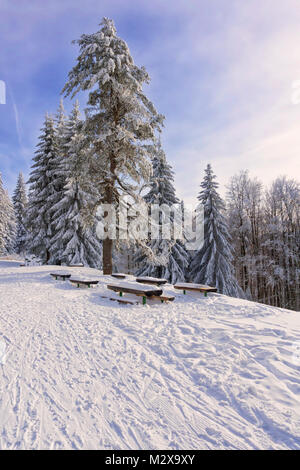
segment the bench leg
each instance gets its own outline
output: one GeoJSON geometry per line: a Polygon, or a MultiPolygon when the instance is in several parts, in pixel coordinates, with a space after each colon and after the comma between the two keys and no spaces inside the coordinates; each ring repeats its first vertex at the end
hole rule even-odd
{"type": "Polygon", "coordinates": [[[144,306],[146,303],[146,296],[143,296],[143,302],[142,302],[144,306]]]}
{"type": "Polygon", "coordinates": [[[207,292],[204,292],[204,296],[207,297],[207,292]]]}
{"type": "Polygon", "coordinates": [[[77,284],[77,288],[81,287],[79,286],[81,285],[77,284]]]}
{"type": "Polygon", "coordinates": [[[183,290],[183,294],[186,295],[186,290],[183,290]]]}
{"type": "Polygon", "coordinates": [[[162,304],[163,302],[164,304],[164,300],[162,299],[160,299],[162,304]]]}
{"type": "Polygon", "coordinates": [[[123,297],[123,292],[119,292],[119,296],[122,297],[123,297]]]}

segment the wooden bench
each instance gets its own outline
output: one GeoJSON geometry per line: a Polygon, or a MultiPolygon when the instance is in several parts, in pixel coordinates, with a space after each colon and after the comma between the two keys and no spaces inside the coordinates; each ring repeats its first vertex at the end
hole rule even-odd
{"type": "Polygon", "coordinates": [[[69,280],[71,284],[77,285],[77,288],[82,287],[86,287],[90,288],[93,285],[97,285],[99,281],[95,280],[81,280],[71,279],[69,280]]]}
{"type": "Polygon", "coordinates": [[[137,296],[141,296],[143,299],[143,304],[146,304],[146,301],[147,297],[157,296],[161,296],[163,292],[162,290],[155,287],[153,287],[143,286],[139,284],[127,283],[122,283],[118,284],[113,284],[107,285],[107,288],[114,291],[114,292],[118,292],[120,297],[122,297],[124,293],[126,293],[133,294],[137,296]]]}
{"type": "Polygon", "coordinates": [[[65,281],[65,280],[70,278],[71,276],[71,274],[65,273],[50,273],[51,276],[57,280],[61,280],[65,281]]]}
{"type": "Polygon", "coordinates": [[[146,284],[155,285],[159,286],[167,283],[167,280],[165,279],[150,277],[137,277],[136,280],[136,282],[146,284]]]}
{"type": "Polygon", "coordinates": [[[69,267],[84,267],[84,264],[71,264],[69,265],[67,266],[69,267]]]}
{"type": "Polygon", "coordinates": [[[134,305],[138,305],[139,303],[138,301],[129,299],[125,299],[121,297],[113,297],[101,295],[101,298],[105,298],[110,300],[113,301],[117,301],[119,303],[134,305]]]}
{"type": "Polygon", "coordinates": [[[122,273],[112,273],[111,276],[118,279],[125,279],[126,277],[126,275],[122,273]]]}
{"type": "Polygon", "coordinates": [[[183,294],[186,294],[186,291],[194,291],[203,292],[205,297],[207,294],[209,292],[217,292],[217,288],[215,287],[207,286],[207,285],[188,283],[178,283],[174,285],[175,290],[176,289],[180,289],[183,290],[183,294]]]}
{"type": "Polygon", "coordinates": [[[163,293],[161,296],[152,296],[151,299],[157,299],[161,301],[162,303],[172,301],[174,301],[175,297],[173,296],[168,295],[163,293]]]}

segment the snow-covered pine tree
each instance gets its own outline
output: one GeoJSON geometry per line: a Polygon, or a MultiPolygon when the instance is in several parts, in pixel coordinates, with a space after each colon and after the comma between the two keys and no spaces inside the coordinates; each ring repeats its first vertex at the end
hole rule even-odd
{"type": "Polygon", "coordinates": [[[3,186],[1,172],[0,174],[0,255],[3,255],[5,252],[6,239],[7,229],[7,221],[8,223],[7,216],[7,196],[3,186]]]}
{"type": "Polygon", "coordinates": [[[20,172],[18,178],[16,187],[13,196],[13,201],[16,218],[16,234],[15,249],[18,254],[24,254],[26,249],[26,244],[27,232],[25,227],[26,215],[27,207],[28,203],[24,178],[22,172],[20,172]]]}
{"type": "MultiPolygon", "coordinates": [[[[151,172],[151,159],[154,149],[150,143],[155,140],[155,131],[159,130],[163,122],[163,116],[159,115],[150,101],[144,95],[142,87],[144,83],[148,83],[150,79],[144,67],[137,67],[134,63],[127,45],[124,41],[117,36],[113,21],[107,18],[103,18],[100,31],[90,35],[84,34],[79,40],[75,41],[80,47],[80,53],[77,63],[69,73],[68,81],[63,90],[66,96],[75,95],[81,90],[89,90],[88,107],[86,113],[85,132],[89,137],[93,152],[88,160],[89,170],[82,172],[95,182],[98,192],[98,203],[112,204],[118,204],[121,193],[136,196],[136,185],[141,185],[143,181],[149,179],[151,172]]],[[[104,274],[112,274],[112,256],[113,240],[106,238],[103,242],[103,268],[104,274]]],[[[88,208],[91,212],[97,206],[88,208]]]]}
{"type": "MultiPolygon", "coordinates": [[[[51,231],[53,239],[58,230],[53,212],[53,208],[64,196],[64,187],[66,183],[66,168],[68,157],[68,152],[67,143],[68,139],[66,135],[67,131],[66,125],[67,121],[63,101],[61,98],[59,107],[54,119],[55,133],[55,139],[56,153],[52,162],[52,169],[49,175],[52,181],[54,191],[49,200],[49,204],[51,207],[50,212],[52,223],[51,231]]],[[[59,253],[62,250],[58,246],[60,242],[57,238],[56,250],[49,249],[50,255],[49,264],[61,264],[59,253]]]]}
{"type": "Polygon", "coordinates": [[[15,241],[16,233],[16,223],[14,209],[12,202],[7,192],[3,187],[2,178],[0,173],[0,255],[3,254],[12,253],[14,250],[15,241]]]}
{"type": "Polygon", "coordinates": [[[220,196],[217,191],[219,185],[215,180],[216,176],[214,175],[210,163],[206,167],[204,180],[201,184],[202,190],[199,194],[198,199],[204,206],[204,243],[201,249],[196,252],[190,266],[190,281],[217,287],[218,292],[231,296],[244,298],[244,294],[242,290],[239,286],[234,276],[232,249],[230,243],[230,237],[226,220],[224,216],[225,206],[220,196]]]}
{"type": "Polygon", "coordinates": [[[82,210],[86,204],[93,203],[94,192],[90,186],[81,186],[81,161],[85,158],[87,150],[87,145],[86,138],[82,131],[83,127],[80,117],[79,105],[77,101],[65,126],[65,139],[64,144],[66,151],[67,158],[62,158],[58,169],[59,173],[64,175],[65,184],[61,192],[61,199],[52,207],[53,221],[55,228],[55,232],[51,242],[50,250],[52,257],[56,257],[64,264],[77,264],[82,263],[91,267],[100,267],[101,261],[101,245],[96,235],[95,222],[94,225],[86,226],[82,218],[82,210]]]}
{"type": "Polygon", "coordinates": [[[0,174],[0,254],[1,256],[4,252],[4,237],[6,228],[5,225],[6,216],[4,200],[4,190],[3,186],[1,172],[0,174]]]}
{"type": "MultiPolygon", "coordinates": [[[[166,278],[169,282],[174,283],[185,280],[185,272],[189,262],[189,255],[184,245],[183,240],[173,238],[169,240],[162,238],[161,227],[163,220],[163,214],[160,214],[159,225],[160,231],[159,238],[150,240],[149,244],[152,252],[156,256],[152,262],[142,248],[138,249],[135,258],[135,263],[137,266],[137,275],[143,276],[160,277],[166,278]]],[[[147,203],[153,205],[175,207],[181,208],[179,201],[176,196],[174,185],[174,173],[171,166],[167,161],[160,142],[157,146],[157,152],[153,160],[153,173],[150,183],[150,191],[146,194],[144,198],[147,203]]],[[[174,222],[174,215],[171,211],[171,226],[174,222]]],[[[182,223],[182,218],[179,217],[180,220],[175,222],[182,223]]],[[[179,214],[182,214],[180,209],[179,214]]]]}
{"type": "Polygon", "coordinates": [[[46,115],[44,126],[41,130],[41,133],[33,161],[32,169],[29,180],[30,185],[29,192],[29,199],[26,226],[28,230],[28,251],[37,256],[45,263],[48,263],[50,258],[50,241],[53,235],[52,223],[53,223],[51,211],[52,207],[52,199],[56,191],[54,183],[56,179],[52,176],[56,167],[57,147],[54,122],[52,116],[46,115]]]}

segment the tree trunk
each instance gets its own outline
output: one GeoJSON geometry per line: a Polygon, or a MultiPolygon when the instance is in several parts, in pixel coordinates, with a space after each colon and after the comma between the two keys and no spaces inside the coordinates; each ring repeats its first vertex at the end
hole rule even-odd
{"type": "Polygon", "coordinates": [[[104,275],[108,275],[112,274],[112,252],[113,240],[107,238],[103,240],[103,273],[104,275]]]}
{"type": "MultiPolygon", "coordinates": [[[[113,240],[109,238],[105,238],[103,241],[103,274],[108,275],[112,274],[112,260],[113,240]]],[[[110,160],[110,167],[111,179],[108,183],[105,189],[105,200],[106,204],[113,205],[114,201],[114,193],[115,175],[116,163],[115,159],[113,155],[111,155],[110,160]]],[[[108,227],[107,227],[105,231],[108,231],[108,227]]]]}

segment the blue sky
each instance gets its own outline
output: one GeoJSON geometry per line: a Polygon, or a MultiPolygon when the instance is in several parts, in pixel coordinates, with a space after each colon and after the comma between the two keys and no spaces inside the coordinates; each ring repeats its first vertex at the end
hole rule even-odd
{"type": "MultiPolygon", "coordinates": [[[[0,104],[0,168],[6,187],[12,192],[19,171],[23,171],[27,178],[45,112],[55,113],[68,72],[75,62],[78,50],[71,42],[82,34],[95,32],[103,16],[114,19],[119,36],[126,40],[136,64],[145,66],[151,78],[151,84],[145,87],[145,92],[166,119],[162,142],[168,158],[175,171],[178,196],[192,203],[197,195],[205,166],[210,162],[217,176],[223,194],[230,177],[242,169],[247,169],[267,185],[280,174],[299,178],[300,131],[300,0],[253,0],[249,2],[238,0],[87,0],[0,0],[1,29],[0,79],[6,83],[6,104],[0,104]]],[[[66,111],[71,109],[71,101],[65,100],[66,111]]],[[[80,103],[84,108],[84,97],[80,97],[80,103]]]]}

